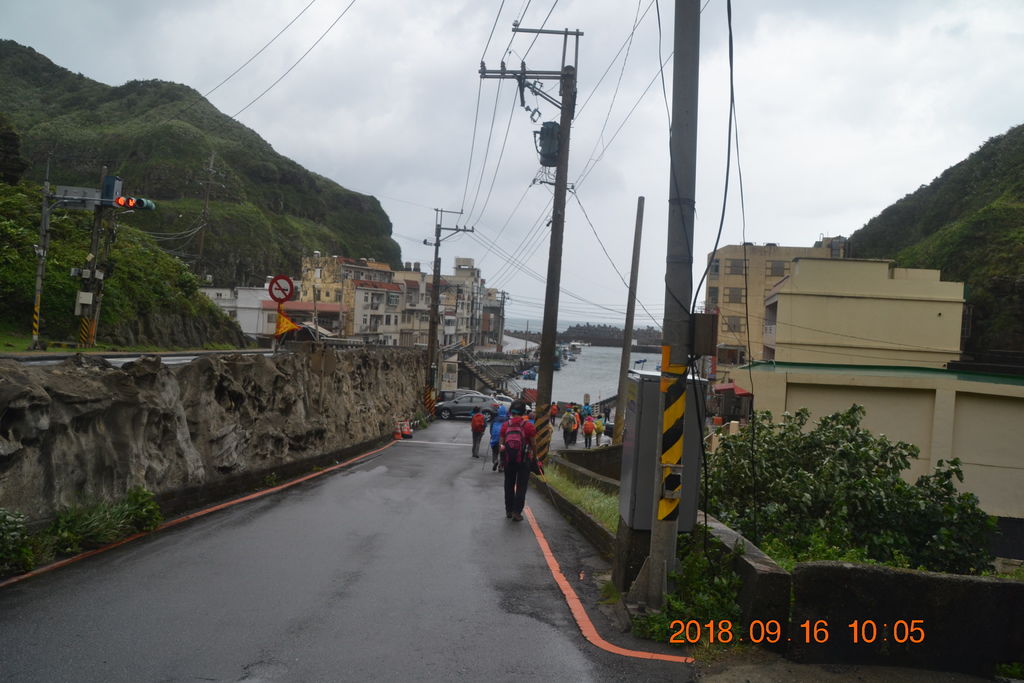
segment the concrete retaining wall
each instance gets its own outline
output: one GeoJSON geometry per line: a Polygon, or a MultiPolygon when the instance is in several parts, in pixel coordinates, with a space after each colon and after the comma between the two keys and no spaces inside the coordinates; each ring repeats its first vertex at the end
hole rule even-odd
{"type": "Polygon", "coordinates": [[[144,486],[175,507],[228,493],[276,471],[282,473],[330,461],[332,457],[389,438],[396,417],[412,417],[419,407],[424,354],[414,349],[365,348],[317,353],[279,353],[273,357],[237,354],[205,355],[183,366],[166,366],[154,355],[116,368],[101,359],[79,355],[55,366],[24,366],[14,361],[0,360],[0,507],[25,513],[33,522],[51,518],[60,508],[85,501],[115,499],[133,486],[144,486]]]}
{"type": "Polygon", "coordinates": [[[793,574],[794,601],[791,626],[792,656],[803,661],[882,664],[964,672],[991,677],[995,664],[1024,661],[1024,582],[986,577],[972,577],[836,562],[798,563],[793,574]],[[873,620],[877,634],[874,643],[854,642],[851,622],[873,620]],[[799,626],[808,620],[812,626],[819,620],[826,622],[829,633],[827,643],[805,642],[805,629],[799,626]],[[906,632],[913,620],[919,620],[920,632],[906,632]],[[923,638],[915,644],[909,638],[923,638]]]}

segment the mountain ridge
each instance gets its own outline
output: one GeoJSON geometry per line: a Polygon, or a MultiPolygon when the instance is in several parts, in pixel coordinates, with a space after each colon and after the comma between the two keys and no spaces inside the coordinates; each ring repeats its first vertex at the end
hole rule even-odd
{"type": "Polygon", "coordinates": [[[42,182],[51,151],[51,181],[66,185],[98,186],[101,166],[124,178],[125,192],[156,200],[160,211],[130,215],[124,221],[154,235],[201,275],[210,275],[214,284],[226,286],[261,284],[266,275],[277,272],[299,273],[302,255],[316,249],[347,256],[372,257],[398,266],[401,250],[391,237],[391,223],[376,198],[349,190],[283,156],[254,131],[223,114],[191,87],[159,80],[133,81],[117,86],[102,84],[56,64],[36,51],[9,40],[0,41],[0,108],[20,135],[22,155],[30,164],[24,178],[42,182]],[[197,239],[196,222],[202,220],[205,182],[211,183],[204,238],[197,239]],[[212,176],[205,170],[214,157],[212,176]],[[191,232],[190,237],[171,238],[191,232]]]}
{"type": "Polygon", "coordinates": [[[892,258],[901,266],[940,269],[944,280],[964,281],[967,289],[966,300],[972,311],[972,326],[965,350],[970,354],[996,350],[1024,351],[1024,124],[990,138],[964,160],[950,167],[930,182],[892,204],[850,236],[851,255],[860,258],[892,258]]]}

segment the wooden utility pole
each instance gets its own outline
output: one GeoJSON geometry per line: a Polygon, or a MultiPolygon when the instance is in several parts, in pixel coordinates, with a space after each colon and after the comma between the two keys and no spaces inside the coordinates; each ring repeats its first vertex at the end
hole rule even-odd
{"type": "Polygon", "coordinates": [[[481,78],[505,78],[518,80],[521,102],[525,105],[525,89],[533,93],[560,108],[557,159],[543,324],[540,348],[536,409],[536,457],[542,461],[546,458],[552,435],[550,414],[557,328],[560,279],[568,172],[570,130],[575,111],[579,38],[583,35],[582,31],[530,29],[514,26],[513,32],[558,35],[563,36],[562,64],[560,71],[527,71],[524,61],[519,71],[508,71],[503,61],[500,70],[488,70],[481,64],[481,78]],[[560,101],[552,97],[536,85],[537,81],[557,79],[560,85],[560,101]],[[569,36],[575,37],[575,54],[573,64],[567,64],[566,59],[569,36]]]}
{"type": "Polygon", "coordinates": [[[424,245],[434,245],[434,264],[432,291],[432,302],[430,322],[428,336],[427,367],[423,400],[424,408],[429,416],[433,416],[440,365],[438,358],[438,331],[440,314],[441,264],[439,250],[442,240],[460,232],[474,232],[473,228],[459,227],[450,228],[442,226],[444,214],[462,215],[462,210],[458,212],[435,208],[435,236],[433,244],[428,240],[424,240],[424,245]],[[453,234],[442,239],[441,235],[442,231],[449,231],[453,234]]]}
{"type": "Polygon", "coordinates": [[[635,310],[636,293],[642,232],[644,206],[645,198],[641,195],[637,201],[636,218],[625,325],[618,383],[618,393],[616,398],[615,417],[613,436],[613,444],[621,444],[625,421],[626,391],[627,375],[630,363],[635,310]]]}

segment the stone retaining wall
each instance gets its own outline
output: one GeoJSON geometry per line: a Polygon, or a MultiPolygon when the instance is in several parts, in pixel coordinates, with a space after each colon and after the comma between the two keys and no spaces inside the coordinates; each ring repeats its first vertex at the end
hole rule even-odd
{"type": "Polygon", "coordinates": [[[411,418],[419,408],[424,353],[413,349],[363,348],[319,353],[280,353],[272,357],[240,354],[204,355],[185,365],[166,366],[155,355],[115,368],[103,359],[79,355],[54,366],[26,366],[11,360],[0,360],[0,507],[25,513],[33,522],[51,518],[60,508],[85,501],[114,499],[133,486],[145,486],[163,500],[195,500],[257,481],[269,473],[321,464],[335,455],[389,438],[396,418],[411,418]]]}

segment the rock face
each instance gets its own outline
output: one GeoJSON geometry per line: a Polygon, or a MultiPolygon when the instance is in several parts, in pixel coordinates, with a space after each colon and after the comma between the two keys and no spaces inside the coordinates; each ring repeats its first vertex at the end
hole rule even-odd
{"type": "Polygon", "coordinates": [[[154,345],[158,346],[188,348],[203,348],[206,343],[227,344],[244,348],[246,341],[238,325],[225,317],[206,312],[193,315],[153,312],[113,326],[109,329],[101,328],[101,337],[103,341],[122,346],[154,345]]]}
{"type": "Polygon", "coordinates": [[[155,355],[115,368],[105,361],[79,355],[57,366],[23,366],[14,361],[0,361],[0,507],[25,513],[32,520],[50,519],[59,508],[88,500],[116,498],[133,486],[143,486],[159,495],[199,487],[216,486],[241,475],[255,475],[385,438],[392,432],[395,418],[409,418],[418,411],[424,355],[411,349],[368,348],[318,353],[280,353],[272,357],[239,354],[207,355],[181,366],[166,366],[155,355]]]}

